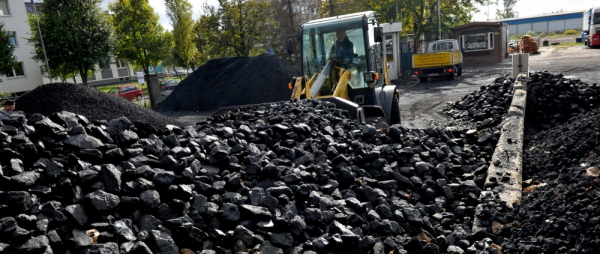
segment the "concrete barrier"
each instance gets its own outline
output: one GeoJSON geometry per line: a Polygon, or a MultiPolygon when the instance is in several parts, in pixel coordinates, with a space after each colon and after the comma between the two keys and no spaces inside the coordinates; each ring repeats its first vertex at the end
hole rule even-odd
{"type": "MultiPolygon", "coordinates": [[[[497,194],[500,200],[506,203],[508,207],[512,208],[514,203],[520,203],[522,196],[522,177],[523,155],[524,129],[527,93],[528,66],[526,64],[528,61],[528,55],[513,55],[513,76],[515,79],[513,98],[508,113],[508,117],[502,122],[501,134],[488,169],[486,180],[484,185],[484,189],[481,193],[480,199],[484,200],[491,194],[497,194]]],[[[477,212],[473,227],[473,232],[481,230],[485,230],[485,226],[478,223],[477,212]]],[[[479,205],[476,211],[480,211],[483,209],[483,205],[479,205]]]]}

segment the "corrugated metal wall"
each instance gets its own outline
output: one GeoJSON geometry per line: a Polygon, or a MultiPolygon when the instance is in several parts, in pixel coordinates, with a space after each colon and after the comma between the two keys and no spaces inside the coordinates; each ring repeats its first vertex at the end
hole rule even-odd
{"type": "Polygon", "coordinates": [[[533,31],[538,33],[542,32],[561,31],[574,29],[578,30],[582,30],[583,14],[582,10],[581,13],[577,12],[569,13],[558,15],[554,15],[515,19],[503,20],[508,26],[508,31],[512,34],[524,34],[530,31],[533,31]]]}

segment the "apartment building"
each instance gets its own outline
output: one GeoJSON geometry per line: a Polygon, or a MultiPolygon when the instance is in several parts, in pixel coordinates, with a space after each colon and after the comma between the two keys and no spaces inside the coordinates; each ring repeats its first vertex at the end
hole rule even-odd
{"type": "Polygon", "coordinates": [[[39,64],[32,59],[32,53],[34,49],[33,45],[29,45],[24,37],[28,37],[31,32],[27,20],[27,9],[23,0],[0,0],[0,22],[4,22],[4,30],[12,34],[12,42],[15,47],[14,55],[16,56],[18,62],[14,69],[12,74],[5,76],[0,76],[1,81],[0,86],[0,92],[10,92],[14,96],[33,89],[42,84],[42,72],[39,64]]]}
{"type": "MultiPolygon", "coordinates": [[[[16,47],[14,53],[17,59],[18,63],[13,70],[13,74],[6,76],[0,76],[0,92],[9,92],[12,96],[17,96],[34,89],[43,84],[51,83],[48,73],[44,72],[38,63],[32,59],[32,52],[34,52],[34,46],[27,43],[27,39],[32,32],[39,32],[36,30],[31,30],[27,21],[27,14],[33,14],[40,13],[43,8],[43,0],[0,0],[0,22],[4,22],[4,29],[13,35],[13,43],[16,47]]],[[[125,61],[113,58],[108,60],[110,67],[105,69],[97,68],[96,73],[88,78],[88,86],[117,83],[129,81],[131,76],[132,80],[137,80],[136,73],[125,61]]],[[[73,79],[65,80],[69,82],[82,83],[81,77],[77,76],[73,79]]],[[[53,76],[52,82],[60,82],[62,81],[53,76]]]]}

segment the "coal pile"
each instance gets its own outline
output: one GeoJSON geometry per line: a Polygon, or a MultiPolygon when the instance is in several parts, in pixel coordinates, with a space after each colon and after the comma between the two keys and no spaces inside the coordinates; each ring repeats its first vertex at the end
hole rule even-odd
{"type": "Polygon", "coordinates": [[[461,100],[448,104],[444,107],[443,112],[454,119],[469,122],[474,122],[479,129],[497,126],[506,117],[509,108],[512,101],[514,80],[508,76],[498,78],[492,83],[488,85],[480,87],[480,89],[464,96],[461,100]]]}
{"type": "Polygon", "coordinates": [[[528,82],[528,96],[526,118],[526,125],[537,130],[546,130],[566,122],[569,119],[580,114],[600,106],[600,87],[597,83],[588,84],[578,79],[570,79],[566,78],[561,74],[554,75],[546,71],[531,73],[528,82]]]}
{"type": "Polygon", "coordinates": [[[524,187],[522,204],[505,217],[511,221],[505,232],[497,232],[505,237],[502,247],[508,253],[598,253],[600,249],[600,181],[598,177],[600,165],[600,109],[593,109],[571,119],[566,123],[541,132],[530,138],[529,143],[525,145],[523,179],[529,179],[524,187]]]}
{"type": "Polygon", "coordinates": [[[292,92],[287,85],[292,78],[298,75],[298,71],[284,60],[270,54],[262,54],[255,57],[238,57],[214,59],[200,67],[179,84],[175,90],[156,109],[162,112],[187,111],[213,111],[221,107],[281,101],[289,100],[292,92]]]}
{"type": "Polygon", "coordinates": [[[158,127],[163,127],[168,124],[178,124],[175,120],[153,111],[142,107],[116,96],[83,86],[69,83],[54,83],[40,86],[18,98],[16,101],[16,109],[24,112],[29,115],[36,113],[49,116],[55,113],[66,111],[81,115],[91,121],[110,119],[121,117],[126,117],[132,121],[139,121],[151,124],[158,127]]]}
{"type": "Polygon", "coordinates": [[[239,108],[235,113],[220,115],[196,126],[161,128],[122,117],[106,121],[90,121],[80,115],[63,112],[46,116],[39,114],[8,119],[0,135],[0,236],[0,249],[9,253],[79,253],[180,253],[185,248],[206,253],[233,253],[241,251],[259,253],[468,253],[493,249],[494,235],[471,231],[475,209],[498,134],[452,129],[411,130],[395,125],[383,132],[348,119],[348,112],[337,109],[331,103],[315,100],[302,100],[239,108]]]}

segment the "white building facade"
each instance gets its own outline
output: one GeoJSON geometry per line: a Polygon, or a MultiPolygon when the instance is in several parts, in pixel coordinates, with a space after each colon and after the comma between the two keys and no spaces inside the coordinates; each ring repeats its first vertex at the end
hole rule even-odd
{"type": "Polygon", "coordinates": [[[27,15],[26,6],[23,0],[0,0],[0,22],[4,22],[4,30],[13,34],[13,43],[15,47],[14,55],[16,56],[18,63],[13,70],[13,75],[0,76],[1,81],[0,86],[0,92],[8,92],[15,95],[31,90],[42,84],[42,72],[39,64],[31,58],[34,51],[34,46],[28,44],[25,38],[30,36],[31,31],[27,21],[27,15]]]}
{"type": "MultiPolygon", "coordinates": [[[[40,13],[43,6],[43,0],[35,0],[35,7],[31,0],[0,0],[0,22],[4,22],[4,30],[14,35],[13,40],[16,47],[14,53],[17,59],[18,63],[14,69],[12,75],[4,76],[0,76],[0,92],[9,92],[13,96],[17,96],[34,89],[39,86],[44,84],[51,83],[48,74],[42,71],[41,65],[32,59],[34,50],[34,46],[27,43],[26,38],[30,37],[32,32],[39,32],[36,30],[31,30],[28,23],[27,14],[35,14],[34,10],[40,13]]],[[[105,69],[97,68],[96,73],[88,78],[88,86],[93,86],[107,84],[114,84],[131,80],[138,80],[131,65],[128,66],[126,62],[122,60],[110,58],[110,67],[105,69]]],[[[69,82],[82,83],[81,77],[76,76],[75,80],[71,79],[64,81],[69,82]]],[[[53,76],[52,82],[60,82],[62,81],[53,76]]]]}

